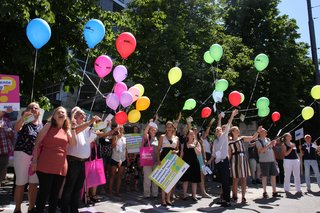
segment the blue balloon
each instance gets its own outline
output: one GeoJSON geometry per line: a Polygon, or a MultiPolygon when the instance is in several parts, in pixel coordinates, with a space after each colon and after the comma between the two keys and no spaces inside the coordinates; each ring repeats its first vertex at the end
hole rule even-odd
{"type": "Polygon", "coordinates": [[[26,33],[29,40],[34,47],[34,48],[39,49],[46,44],[49,40],[51,36],[51,29],[48,23],[44,20],[40,18],[35,18],[30,21],[27,26],[26,33]]]}
{"type": "Polygon", "coordinates": [[[93,48],[100,42],[101,42],[104,37],[105,33],[105,28],[103,24],[100,20],[94,19],[90,19],[86,24],[84,28],[84,37],[89,48],[93,48]]]}

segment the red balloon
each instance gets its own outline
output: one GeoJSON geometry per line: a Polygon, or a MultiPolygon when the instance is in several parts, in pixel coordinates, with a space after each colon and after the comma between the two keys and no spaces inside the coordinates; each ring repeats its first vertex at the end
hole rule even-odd
{"type": "Polygon", "coordinates": [[[124,111],[120,111],[116,113],[115,118],[115,122],[119,125],[124,125],[127,121],[127,115],[124,111]]]}
{"type": "Polygon", "coordinates": [[[279,112],[275,111],[276,112],[273,112],[271,117],[273,122],[276,122],[281,119],[279,118],[281,117],[279,112]]]}
{"type": "Polygon", "coordinates": [[[232,106],[236,107],[240,104],[242,99],[241,94],[237,91],[232,91],[229,95],[229,101],[232,106]]]}
{"type": "Polygon", "coordinates": [[[201,117],[203,118],[207,118],[211,115],[212,111],[211,108],[207,107],[204,107],[201,112],[201,117]]]}
{"type": "Polygon", "coordinates": [[[135,50],[136,46],[136,40],[132,33],[126,32],[122,33],[121,33],[116,40],[116,48],[118,52],[121,56],[123,59],[127,59],[135,50]]]}

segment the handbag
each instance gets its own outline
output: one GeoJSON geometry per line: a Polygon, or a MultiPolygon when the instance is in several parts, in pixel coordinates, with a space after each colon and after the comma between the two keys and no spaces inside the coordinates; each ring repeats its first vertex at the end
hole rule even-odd
{"type": "MultiPolygon", "coordinates": [[[[148,146],[146,147],[142,146],[140,149],[140,165],[143,166],[153,166],[154,164],[154,147],[151,147],[149,137],[148,139],[148,146]]],[[[143,138],[142,143],[144,146],[144,140],[143,138]]]]}
{"type": "Polygon", "coordinates": [[[102,185],[106,183],[106,180],[104,168],[103,159],[97,157],[97,146],[95,143],[95,153],[96,151],[95,159],[93,160],[90,159],[89,161],[85,162],[85,166],[86,188],[94,187],[97,186],[102,185]]]}

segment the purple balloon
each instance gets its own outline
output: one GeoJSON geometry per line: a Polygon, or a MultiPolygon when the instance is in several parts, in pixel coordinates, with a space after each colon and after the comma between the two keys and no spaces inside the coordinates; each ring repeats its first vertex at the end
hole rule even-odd
{"type": "Polygon", "coordinates": [[[118,96],[118,99],[120,99],[121,95],[124,91],[127,91],[127,85],[125,83],[121,82],[117,82],[114,89],[114,93],[118,96]]]}
{"type": "Polygon", "coordinates": [[[106,103],[108,107],[114,110],[116,110],[119,105],[119,100],[117,95],[113,93],[111,93],[107,95],[106,99],[106,103]]]}
{"type": "Polygon", "coordinates": [[[113,71],[113,77],[116,82],[121,82],[126,79],[126,78],[128,74],[127,75],[127,70],[125,66],[123,65],[118,65],[118,67],[117,65],[113,71]]]}
{"type": "Polygon", "coordinates": [[[133,101],[133,98],[131,93],[127,91],[125,91],[121,94],[120,101],[121,105],[125,108],[131,105],[133,101]]]}

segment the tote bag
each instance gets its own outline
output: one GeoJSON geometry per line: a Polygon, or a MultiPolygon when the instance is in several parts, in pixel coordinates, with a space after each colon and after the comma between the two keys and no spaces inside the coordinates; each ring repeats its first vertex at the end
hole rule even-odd
{"type": "Polygon", "coordinates": [[[106,180],[104,168],[103,159],[97,157],[97,146],[95,143],[95,151],[96,155],[94,160],[91,160],[91,157],[89,161],[85,162],[85,170],[86,184],[86,188],[94,187],[97,186],[102,185],[106,183],[106,180]]]}
{"type": "Polygon", "coordinates": [[[154,147],[150,146],[150,141],[148,137],[148,146],[146,147],[144,147],[144,138],[142,142],[143,145],[140,149],[140,165],[143,166],[153,166],[154,164],[154,147]]]}

